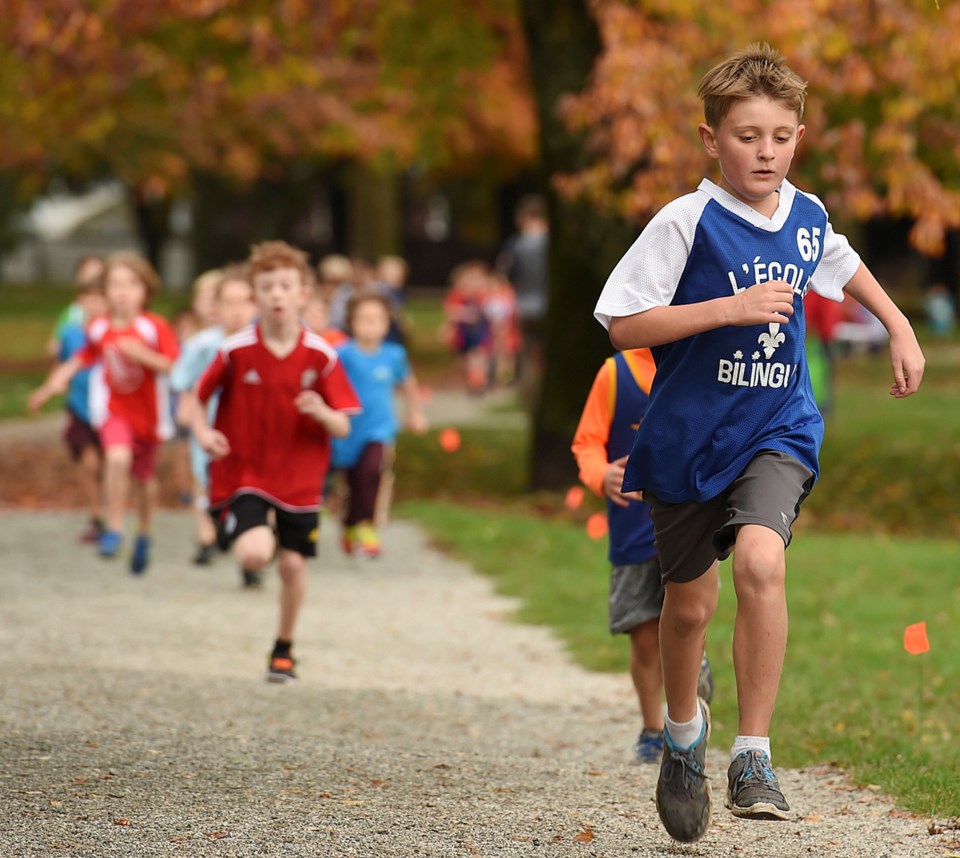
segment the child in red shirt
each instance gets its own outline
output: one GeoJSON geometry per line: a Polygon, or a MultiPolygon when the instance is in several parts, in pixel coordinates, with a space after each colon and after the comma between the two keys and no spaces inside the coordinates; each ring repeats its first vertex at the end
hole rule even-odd
{"type": "Polygon", "coordinates": [[[197,387],[197,396],[203,404],[219,389],[220,396],[214,428],[209,427],[204,408],[195,409],[194,436],[213,458],[210,468],[210,510],[226,515],[227,533],[234,541],[234,552],[247,575],[258,575],[279,549],[280,611],[277,637],[270,657],[267,680],[284,683],[296,679],[292,649],[295,626],[305,597],[307,577],[306,558],[315,556],[322,486],[329,466],[331,436],[344,437],[350,432],[349,415],[360,412],[360,404],[335,351],[328,342],[303,326],[300,317],[309,293],[310,272],[305,254],[276,240],[255,246],[249,264],[260,321],[227,338],[197,387]],[[276,536],[267,521],[271,508],[276,518],[276,536]]]}
{"type": "Polygon", "coordinates": [[[134,252],[125,251],[110,255],[105,262],[104,287],[108,313],[89,322],[86,347],[56,369],[29,398],[30,409],[37,410],[52,396],[64,392],[72,376],[82,368],[101,363],[103,371],[91,378],[91,419],[99,431],[104,454],[104,492],[106,507],[106,527],[98,542],[100,556],[113,557],[119,552],[132,474],[138,497],[139,530],[129,566],[134,574],[143,573],[149,564],[151,523],[157,495],[156,464],[159,444],[173,435],[166,376],[178,354],[176,335],[165,319],[145,309],[160,287],[159,277],[149,262],[134,252]]]}

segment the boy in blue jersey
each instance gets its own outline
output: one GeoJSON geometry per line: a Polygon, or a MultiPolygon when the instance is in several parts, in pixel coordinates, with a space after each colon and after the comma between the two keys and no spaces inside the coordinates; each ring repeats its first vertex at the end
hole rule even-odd
{"type": "MultiPolygon", "coordinates": [[[[630,671],[644,725],[632,749],[636,763],[657,763],[661,759],[664,743],[663,737],[662,684],[658,633],[664,590],[657,558],[649,504],[635,497],[625,497],[620,490],[628,454],[644,414],[656,368],[649,348],[622,352],[604,362],[590,390],[572,443],[581,481],[597,495],[606,498],[611,571],[609,594],[609,626],[611,634],[628,634],[630,638],[630,671]]],[[[704,655],[700,671],[698,694],[710,703],[714,681],[709,663],[704,655]]]]}
{"type": "Polygon", "coordinates": [[[804,294],[810,289],[829,299],[841,300],[845,290],[877,316],[889,333],[894,397],[903,398],[918,391],[925,362],[911,326],[844,238],[834,232],[820,200],[798,190],[785,179],[796,147],[805,132],[801,120],[806,86],[769,45],[752,45],[715,67],[700,82],[706,122],[698,127],[707,154],[720,163],[721,182],[702,181],[697,191],[671,202],[655,216],[610,275],[595,310],[617,349],[651,347],[658,366],[650,401],[625,470],[623,492],[641,491],[650,503],[666,592],[659,629],[666,700],[665,744],[656,796],[661,821],[674,839],[691,842],[703,836],[709,824],[712,797],[704,771],[710,712],[695,694],[705,629],[717,605],[718,561],[733,552],[733,579],[738,599],[733,648],[739,704],[739,727],[728,772],[727,804],[736,816],[786,819],[790,810],[771,767],[769,730],[786,647],[785,552],[799,508],[816,479],[824,424],[814,401],[804,354],[804,294]]]}

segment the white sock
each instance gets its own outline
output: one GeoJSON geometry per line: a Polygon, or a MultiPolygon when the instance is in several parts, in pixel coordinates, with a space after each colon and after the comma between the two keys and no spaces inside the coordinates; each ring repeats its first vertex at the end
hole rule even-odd
{"type": "Polygon", "coordinates": [[[733,761],[737,756],[745,751],[752,750],[756,750],[764,752],[772,761],[769,736],[749,736],[737,735],[731,749],[731,761],[733,761]]]}
{"type": "Polygon", "coordinates": [[[685,722],[675,722],[669,716],[669,712],[665,712],[665,728],[673,745],[679,750],[688,750],[700,739],[704,729],[704,720],[701,707],[698,703],[694,718],[685,722]]]}

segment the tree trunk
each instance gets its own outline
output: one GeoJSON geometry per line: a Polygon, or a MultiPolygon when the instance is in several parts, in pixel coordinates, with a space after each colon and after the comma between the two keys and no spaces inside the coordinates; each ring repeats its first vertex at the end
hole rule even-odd
{"type": "Polygon", "coordinates": [[[543,185],[549,201],[551,231],[549,305],[545,322],[545,366],[539,399],[534,408],[530,479],[532,489],[560,489],[577,481],[577,469],[569,448],[586,396],[603,359],[613,351],[605,332],[593,317],[593,309],[605,279],[636,233],[624,223],[599,214],[586,203],[565,200],[552,193],[548,178],[556,173],[577,170],[590,161],[583,135],[569,133],[556,114],[559,96],[583,89],[602,47],[598,30],[585,0],[556,0],[550,3],[523,0],[523,13],[540,126],[543,185]]]}

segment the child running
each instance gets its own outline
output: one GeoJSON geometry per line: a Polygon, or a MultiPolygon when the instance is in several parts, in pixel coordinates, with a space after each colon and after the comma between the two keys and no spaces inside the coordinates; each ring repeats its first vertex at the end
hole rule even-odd
{"type": "MultiPolygon", "coordinates": [[[[82,492],[89,512],[89,525],[80,538],[84,543],[97,543],[104,530],[102,494],[102,453],[99,437],[90,413],[90,378],[97,368],[86,368],[77,372],[70,381],[66,402],[68,422],[64,437],[72,459],[76,463],[82,492]]],[[[100,276],[78,281],[75,303],[78,309],[78,320],[65,322],[57,330],[57,359],[64,363],[83,349],[87,341],[85,320],[92,320],[106,312],[102,280],[100,276]]],[[[96,258],[101,267],[103,262],[96,258]]]]}
{"type": "Polygon", "coordinates": [[[368,558],[377,558],[382,550],[376,527],[376,509],[382,474],[389,468],[393,443],[399,429],[394,400],[395,389],[400,388],[405,396],[407,423],[416,434],[426,432],[428,425],[422,409],[417,381],[408,363],[406,349],[397,343],[387,341],[391,317],[389,300],[377,291],[357,292],[347,305],[347,326],[352,339],[338,349],[345,370],[360,399],[363,411],[351,419],[350,434],[333,442],[333,467],[345,470],[349,496],[343,519],[342,548],[349,555],[357,549],[368,558]]]}
{"type": "Polygon", "coordinates": [[[149,565],[151,544],[150,533],[157,492],[156,461],[160,442],[172,436],[167,375],[178,353],[175,333],[165,319],[145,309],[160,287],[159,277],[147,260],[132,251],[114,253],[105,261],[104,284],[107,313],[89,323],[86,346],[56,369],[30,397],[30,408],[38,409],[53,396],[64,392],[70,380],[83,368],[103,362],[102,382],[91,393],[91,412],[104,452],[104,495],[106,507],[105,528],[98,542],[99,555],[113,558],[120,550],[132,474],[137,496],[139,527],[130,561],[130,571],[141,575],[149,565]]]}
{"type": "Polygon", "coordinates": [[[805,329],[803,295],[810,289],[835,301],[850,293],[877,316],[889,332],[893,382],[889,393],[901,399],[919,390],[925,362],[911,326],[844,238],[834,232],[821,201],[795,187],[785,178],[804,129],[801,121],[806,86],[776,51],[764,44],[747,47],[709,71],[699,86],[706,120],[698,129],[708,156],[720,163],[720,183],[703,180],[697,191],[675,200],[657,214],[611,273],[595,309],[617,349],[651,347],[658,367],[649,403],[626,466],[622,492],[642,491],[650,504],[666,592],[660,623],[661,656],[667,705],[663,757],[655,796],[661,821],[672,838],[691,843],[706,834],[711,814],[711,790],[703,767],[710,730],[708,706],[697,698],[697,680],[706,627],[717,606],[718,561],[733,552],[733,580],[738,600],[733,645],[740,727],[731,749],[726,803],[738,817],[786,819],[790,809],[772,768],[769,732],[786,646],[785,554],[800,507],[816,480],[824,423],[814,401],[804,353],[805,329]]]}
{"type": "MultiPolygon", "coordinates": [[[[628,454],[647,407],[649,393],[656,369],[649,349],[635,349],[607,359],[596,376],[586,402],[572,444],[582,482],[598,496],[606,497],[611,571],[609,595],[609,625],[611,634],[630,635],[630,673],[639,703],[643,727],[632,749],[636,763],[658,763],[663,750],[662,680],[658,634],[664,591],[656,553],[649,505],[645,501],[623,495],[620,490],[628,454]]],[[[709,703],[712,697],[714,680],[706,655],[701,664],[697,693],[709,703]]]]}
{"type": "Polygon", "coordinates": [[[210,503],[212,512],[225,514],[235,553],[244,571],[260,572],[277,553],[281,586],[278,630],[269,661],[267,680],[282,683],[296,680],[293,646],[296,623],[306,595],[307,573],[306,558],[315,556],[322,487],[329,463],[331,436],[344,437],[350,430],[349,415],[359,412],[360,404],[335,352],[325,340],[304,328],[299,318],[307,298],[310,275],[306,254],[279,240],[254,246],[248,265],[260,320],[224,341],[214,360],[201,379],[196,392],[200,403],[206,404],[217,391],[221,392],[213,429],[208,423],[204,407],[195,409],[194,430],[198,442],[210,455],[210,503]],[[276,535],[267,520],[271,509],[276,517],[276,535]]]}
{"type": "MultiPolygon", "coordinates": [[[[213,361],[223,340],[245,328],[254,318],[256,310],[253,300],[253,292],[245,265],[232,265],[217,272],[217,280],[213,284],[214,316],[220,323],[197,333],[185,342],[181,354],[171,371],[171,387],[179,395],[177,421],[182,427],[191,427],[197,405],[193,390],[204,372],[213,361]]],[[[191,433],[189,440],[191,471],[194,485],[193,502],[197,542],[197,548],[193,561],[197,565],[209,565],[217,551],[217,536],[214,522],[209,513],[208,482],[209,457],[191,433]]],[[[208,402],[208,420],[212,420],[216,412],[216,395],[208,402]]]]}

